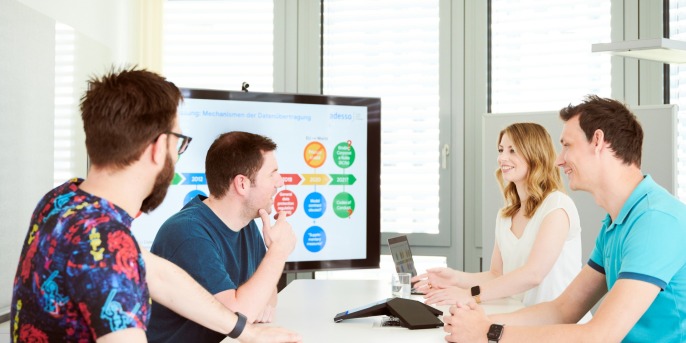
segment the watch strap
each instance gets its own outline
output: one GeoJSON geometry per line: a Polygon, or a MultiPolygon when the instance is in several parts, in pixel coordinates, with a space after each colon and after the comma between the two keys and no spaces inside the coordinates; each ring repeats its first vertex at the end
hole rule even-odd
{"type": "Polygon", "coordinates": [[[227,336],[234,339],[238,338],[242,333],[246,325],[247,321],[247,317],[239,312],[235,312],[238,318],[236,323],[234,327],[231,332],[229,332],[227,336]]]}

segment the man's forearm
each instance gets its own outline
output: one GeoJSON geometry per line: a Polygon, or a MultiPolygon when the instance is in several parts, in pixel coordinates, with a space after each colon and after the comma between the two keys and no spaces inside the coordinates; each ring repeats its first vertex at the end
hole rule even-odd
{"type": "Polygon", "coordinates": [[[490,315],[489,318],[495,323],[520,326],[533,325],[540,325],[561,324],[565,323],[564,314],[560,313],[557,308],[550,302],[544,302],[528,307],[519,310],[515,312],[509,313],[490,315]]]}
{"type": "Polygon", "coordinates": [[[147,281],[151,296],[154,300],[175,312],[197,323],[220,333],[227,333],[231,331],[237,322],[237,316],[223,305],[181,268],[168,261],[156,256],[152,253],[146,252],[144,256],[148,276],[147,281]]]}
{"type": "Polygon", "coordinates": [[[515,343],[519,342],[526,343],[539,343],[556,342],[565,343],[588,342],[611,342],[612,340],[604,335],[602,330],[593,330],[585,326],[574,324],[560,324],[558,325],[553,325],[529,327],[505,326],[500,343],[515,343]]]}
{"type": "Polygon", "coordinates": [[[538,325],[561,324],[569,324],[578,322],[607,292],[604,275],[599,273],[591,268],[586,266],[560,296],[549,302],[540,303],[520,310],[510,314],[494,315],[489,317],[496,322],[501,322],[513,325],[538,325]]]}
{"type": "Polygon", "coordinates": [[[278,291],[277,287],[274,287],[274,291],[272,295],[272,297],[269,303],[273,306],[276,307],[276,306],[278,302],[278,291]]]}
{"type": "Polygon", "coordinates": [[[253,275],[248,281],[239,287],[236,291],[235,307],[231,305],[231,308],[239,311],[247,316],[250,321],[254,320],[272,300],[272,298],[275,293],[275,288],[283,272],[287,256],[276,251],[268,251],[253,275]]]}

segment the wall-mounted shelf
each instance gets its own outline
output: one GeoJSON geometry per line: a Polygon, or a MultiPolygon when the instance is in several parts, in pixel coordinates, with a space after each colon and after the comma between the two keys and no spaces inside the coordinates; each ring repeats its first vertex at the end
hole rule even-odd
{"type": "Polygon", "coordinates": [[[655,61],[666,63],[686,63],[686,42],[663,38],[657,38],[655,39],[644,39],[632,41],[628,41],[609,43],[602,43],[592,44],[592,52],[607,52],[615,55],[655,61]]]}

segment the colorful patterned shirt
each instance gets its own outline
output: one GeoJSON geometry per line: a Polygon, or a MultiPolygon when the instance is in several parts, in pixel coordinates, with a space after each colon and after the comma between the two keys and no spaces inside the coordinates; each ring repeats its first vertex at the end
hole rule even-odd
{"type": "Polygon", "coordinates": [[[23,247],[14,281],[11,311],[11,334],[13,342],[59,342],[68,341],[91,342],[108,333],[127,328],[137,327],[145,330],[149,321],[151,301],[145,277],[145,266],[138,244],[130,232],[130,228],[133,218],[122,209],[106,200],[80,190],[81,179],[73,179],[47,193],[35,208],[23,247]]]}

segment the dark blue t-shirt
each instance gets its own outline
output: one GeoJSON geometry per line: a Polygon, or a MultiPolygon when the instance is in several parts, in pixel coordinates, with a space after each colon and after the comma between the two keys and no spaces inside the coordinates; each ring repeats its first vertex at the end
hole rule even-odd
{"type": "MultiPolygon", "coordinates": [[[[151,249],[153,253],[174,263],[186,271],[200,284],[212,294],[216,294],[226,290],[236,289],[253,275],[266,253],[264,242],[255,222],[251,221],[247,226],[236,232],[227,227],[208,206],[201,202],[207,198],[200,196],[190,201],[182,210],[171,217],[163,224],[156,236],[151,249]]],[[[146,336],[150,342],[220,342],[225,336],[193,322],[173,312],[159,303],[153,302],[151,319],[146,336]]]]}

